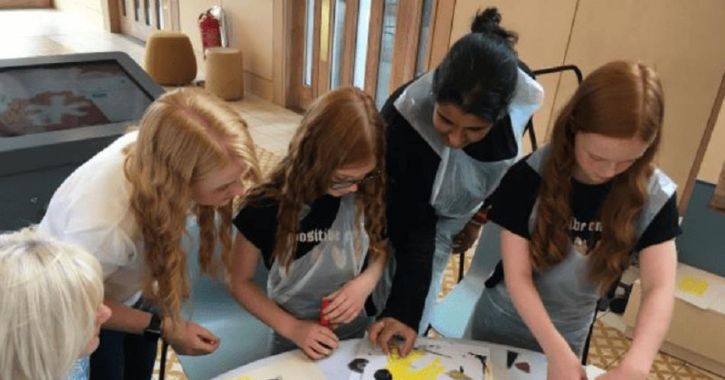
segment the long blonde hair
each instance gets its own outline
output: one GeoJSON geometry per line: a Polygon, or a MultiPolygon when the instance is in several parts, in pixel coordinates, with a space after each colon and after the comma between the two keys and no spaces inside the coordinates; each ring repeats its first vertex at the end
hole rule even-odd
{"type": "Polygon", "coordinates": [[[568,228],[572,213],[570,201],[571,197],[571,178],[575,163],[574,148],[574,137],[579,131],[619,138],[639,137],[642,141],[650,143],[644,154],[628,169],[614,178],[611,189],[601,208],[602,238],[590,254],[590,278],[599,285],[600,292],[605,291],[621,274],[626,267],[635,243],[635,223],[647,198],[647,183],[654,169],[653,161],[660,143],[664,111],[664,99],[661,84],[654,70],[642,64],[618,61],[609,63],[592,72],[583,82],[558,116],[554,125],[551,143],[551,154],[544,165],[536,221],[531,241],[532,265],[539,271],[560,263],[568,253],[569,241],[568,228]]]}
{"type": "Polygon", "coordinates": [[[80,247],[54,240],[31,229],[25,229],[21,231],[0,235],[0,343],[0,378],[11,380],[56,380],[66,376],[75,360],[79,357],[95,333],[96,313],[103,299],[103,277],[100,265],[96,259],[80,247]]]}
{"type": "MultiPolygon", "coordinates": [[[[260,178],[254,147],[245,123],[239,114],[209,93],[198,89],[186,88],[166,93],[150,105],[140,122],[137,141],[128,148],[124,172],[132,185],[131,206],[143,237],[147,272],[144,281],[144,295],[157,301],[166,316],[178,318],[182,302],[189,297],[190,290],[186,267],[186,254],[180,243],[186,227],[187,215],[192,206],[191,189],[194,184],[204,179],[215,170],[233,162],[241,163],[249,168],[249,179],[256,181],[260,178]]],[[[222,243],[222,262],[227,268],[231,255],[231,235],[232,201],[227,204],[218,207],[195,205],[192,210],[196,215],[200,232],[199,264],[203,272],[214,275],[218,266],[213,257],[217,239],[222,243]]]]}
{"type": "MultiPolygon", "coordinates": [[[[288,267],[295,257],[296,237],[299,226],[299,214],[303,205],[325,194],[330,187],[333,174],[338,168],[375,159],[379,172],[385,173],[385,139],[384,124],[370,97],[358,89],[348,87],[329,92],[316,100],[305,115],[290,144],[288,154],[273,170],[268,181],[250,190],[247,202],[264,197],[270,197],[279,201],[278,228],[273,256],[283,267],[288,267]]],[[[385,176],[381,174],[367,183],[361,184],[356,195],[358,215],[363,209],[366,232],[370,239],[370,251],[372,255],[378,254],[383,248],[381,243],[385,224],[385,211],[384,200],[385,176]]]]}

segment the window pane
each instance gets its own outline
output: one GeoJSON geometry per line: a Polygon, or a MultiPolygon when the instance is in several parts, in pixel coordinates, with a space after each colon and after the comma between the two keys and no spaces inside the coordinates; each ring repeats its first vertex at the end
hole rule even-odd
{"type": "Polygon", "coordinates": [[[145,16],[145,24],[150,26],[151,24],[150,18],[151,10],[151,5],[149,0],[144,0],[145,16]]]}
{"type": "Polygon", "coordinates": [[[341,77],[341,72],[344,48],[344,40],[346,0],[336,0],[335,5],[335,10],[333,32],[332,58],[330,76],[330,88],[333,89],[340,87],[341,77]]]}
{"type": "Polygon", "coordinates": [[[416,64],[416,72],[415,76],[417,77],[425,72],[428,54],[430,31],[432,8],[432,0],[424,0],[420,31],[419,36],[419,42],[417,59],[416,64]]]}
{"type": "Polygon", "coordinates": [[[353,82],[354,86],[363,89],[364,87],[366,66],[368,47],[368,38],[372,0],[360,0],[359,4],[357,26],[355,60],[354,65],[353,82]]]}
{"type": "Polygon", "coordinates": [[[396,29],[396,19],[398,7],[398,0],[385,0],[384,9],[384,14],[381,37],[376,96],[375,98],[378,108],[381,108],[388,96],[388,88],[390,77],[394,45],[394,40],[396,29]]]}
{"type": "Polygon", "coordinates": [[[313,56],[313,49],[314,19],[315,0],[307,0],[306,7],[305,43],[304,72],[304,77],[303,82],[304,86],[311,86],[312,82],[313,56]]]}
{"type": "Polygon", "coordinates": [[[160,30],[164,29],[164,22],[165,24],[164,15],[164,11],[162,3],[162,0],[154,0],[155,1],[156,15],[156,28],[160,30]]]}

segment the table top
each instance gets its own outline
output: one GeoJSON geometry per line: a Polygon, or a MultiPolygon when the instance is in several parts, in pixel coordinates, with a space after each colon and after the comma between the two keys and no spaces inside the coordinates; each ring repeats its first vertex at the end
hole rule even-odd
{"type": "MultiPolygon", "coordinates": [[[[295,350],[261,359],[225,373],[215,378],[217,380],[258,380],[258,377],[248,374],[268,368],[275,368],[275,364],[293,364],[298,366],[293,371],[303,371],[307,374],[310,369],[317,367],[319,375],[306,375],[305,379],[318,378],[332,380],[352,380],[356,378],[348,367],[348,363],[358,354],[358,350],[361,344],[367,344],[359,339],[343,340],[333,354],[326,358],[315,362],[309,359],[299,350],[295,350]]],[[[546,357],[541,353],[484,342],[444,338],[438,338],[442,341],[448,342],[454,345],[487,347],[490,353],[491,364],[496,368],[509,370],[494,370],[496,380],[504,379],[513,380],[546,379],[546,357]]],[[[589,378],[592,379],[605,372],[593,366],[587,366],[586,370],[589,378]]],[[[287,377],[280,375],[270,375],[274,379],[282,379],[287,377]]]]}

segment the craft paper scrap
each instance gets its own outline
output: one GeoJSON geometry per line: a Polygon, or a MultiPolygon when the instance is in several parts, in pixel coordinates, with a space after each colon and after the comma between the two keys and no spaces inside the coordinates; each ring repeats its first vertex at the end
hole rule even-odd
{"type": "Polygon", "coordinates": [[[723,296],[723,289],[725,289],[725,282],[714,275],[704,271],[679,263],[677,271],[677,286],[675,296],[680,299],[702,309],[718,309],[718,299],[723,296]]]}
{"type": "Polygon", "coordinates": [[[490,364],[490,353],[487,347],[423,338],[418,338],[412,351],[407,357],[401,357],[394,351],[387,356],[378,348],[372,347],[367,340],[361,341],[357,354],[347,366],[354,372],[350,379],[375,380],[489,380],[494,379],[490,364]]]}
{"type": "Polygon", "coordinates": [[[679,281],[678,288],[680,291],[701,297],[704,296],[709,286],[708,282],[702,279],[690,276],[685,276],[679,281]]]}

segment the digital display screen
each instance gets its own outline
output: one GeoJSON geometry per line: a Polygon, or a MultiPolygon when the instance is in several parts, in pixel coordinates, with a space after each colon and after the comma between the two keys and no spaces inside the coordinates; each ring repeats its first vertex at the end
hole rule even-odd
{"type": "Polygon", "coordinates": [[[138,120],[153,100],[126,72],[116,61],[102,61],[69,63],[0,69],[0,137],[12,137],[105,124],[138,120]]]}

